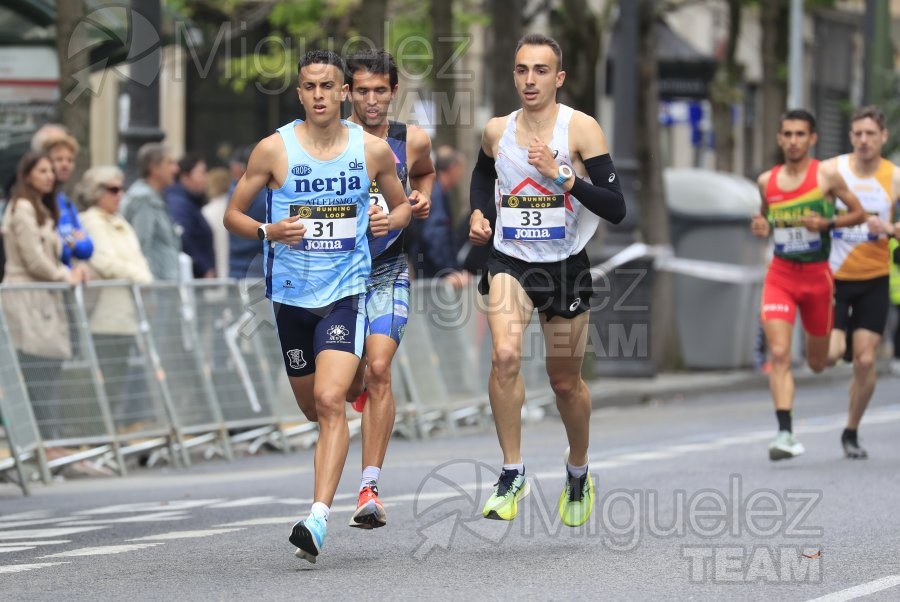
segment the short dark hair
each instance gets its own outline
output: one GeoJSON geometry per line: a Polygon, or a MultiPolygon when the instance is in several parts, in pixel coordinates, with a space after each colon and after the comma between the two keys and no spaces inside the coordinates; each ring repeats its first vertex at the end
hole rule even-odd
{"type": "Polygon", "coordinates": [[[340,55],[332,51],[318,49],[309,51],[302,57],[298,63],[298,76],[303,67],[315,64],[333,65],[338,68],[342,77],[346,78],[346,65],[340,55]]]}
{"type": "Polygon", "coordinates": [[[360,52],[350,56],[347,60],[347,70],[348,82],[352,91],[353,85],[353,75],[359,71],[367,71],[373,74],[384,75],[388,75],[390,86],[392,90],[398,85],[398,70],[394,57],[389,53],[383,49],[377,49],[360,52]]]}
{"type": "Polygon", "coordinates": [[[850,120],[851,125],[857,121],[862,119],[869,118],[873,120],[883,132],[886,128],[886,118],[881,108],[875,105],[868,105],[857,109],[852,115],[850,120]]]}
{"type": "Polygon", "coordinates": [[[191,154],[187,154],[178,160],[178,176],[179,178],[190,173],[199,163],[203,162],[203,159],[197,155],[191,154]]]}
{"type": "Polygon", "coordinates": [[[526,45],[530,45],[547,46],[551,48],[557,59],[557,71],[562,70],[563,63],[562,56],[562,50],[558,42],[553,38],[540,33],[528,33],[520,38],[517,44],[515,52],[517,54],[522,47],[526,45]]]}
{"type": "Polygon", "coordinates": [[[779,125],[779,129],[783,126],[784,122],[790,120],[795,120],[806,121],[808,124],[810,129],[810,133],[816,133],[816,120],[812,113],[804,109],[790,109],[781,115],[779,125]]]}

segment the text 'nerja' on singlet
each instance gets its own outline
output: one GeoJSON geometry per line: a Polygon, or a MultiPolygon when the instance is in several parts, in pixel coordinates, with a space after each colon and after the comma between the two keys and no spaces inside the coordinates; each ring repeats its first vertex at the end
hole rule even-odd
{"type": "MultiPolygon", "coordinates": [[[[890,257],[888,239],[871,233],[866,223],[855,226],[835,229],[832,233],[832,247],[830,257],[830,264],[835,278],[842,280],[867,280],[889,275],[890,257]]],[[[873,176],[863,177],[858,176],[851,170],[849,153],[838,157],[837,162],[838,170],[853,193],[857,195],[867,215],[880,217],[883,221],[891,221],[895,194],[893,183],[896,166],[891,162],[882,158],[878,168],[873,176]]],[[[847,213],[847,207],[840,199],[836,199],[836,214],[847,213]]]]}
{"type": "MultiPolygon", "coordinates": [[[[516,144],[516,124],[518,110],[508,115],[506,127],[500,139],[495,165],[498,176],[495,194],[497,214],[494,242],[495,249],[508,256],[530,262],[555,262],[563,260],[581,251],[596,231],[600,218],[583,207],[577,199],[554,182],[554,178],[546,178],[528,163],[528,148],[516,144]]],[[[557,152],[556,163],[573,165],[569,154],[569,126],[574,110],[561,103],[549,147],[557,152]]]]}
{"type": "Polygon", "coordinates": [[[278,243],[264,245],[267,297],[280,303],[307,308],[324,307],[345,297],[365,292],[367,279],[371,270],[371,258],[366,236],[368,226],[369,184],[362,128],[347,121],[340,121],[348,131],[348,145],[342,153],[330,161],[321,161],[312,157],[303,148],[296,137],[295,126],[303,122],[298,120],[280,127],[277,131],[285,145],[288,169],[282,188],[269,191],[267,203],[267,223],[273,223],[298,214],[307,231],[299,244],[291,247],[278,243]]]}
{"type": "MultiPolygon", "coordinates": [[[[405,190],[408,178],[407,157],[407,128],[406,124],[390,120],[386,139],[393,152],[398,176],[405,190]]],[[[392,258],[403,253],[405,249],[405,229],[391,230],[385,237],[374,237],[369,232],[369,242],[371,254],[374,264],[392,258]]],[[[369,190],[371,204],[378,204],[385,213],[389,213],[387,203],[376,182],[372,181],[369,190]]]]}
{"type": "Polygon", "coordinates": [[[806,229],[801,222],[801,218],[814,212],[826,218],[831,218],[834,214],[834,206],[824,195],[818,185],[818,160],[811,159],[804,180],[796,190],[783,191],[777,184],[777,176],[784,165],[777,165],[772,169],[765,193],[768,210],[768,219],[773,227],[774,249],[775,256],[786,260],[803,263],[828,261],[831,237],[829,232],[816,232],[806,229]]]}

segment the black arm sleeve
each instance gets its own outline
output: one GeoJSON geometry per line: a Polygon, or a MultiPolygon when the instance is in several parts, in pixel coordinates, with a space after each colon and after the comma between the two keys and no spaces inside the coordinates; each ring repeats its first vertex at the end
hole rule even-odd
{"type": "Polygon", "coordinates": [[[617,174],[609,153],[585,160],[584,164],[592,183],[592,185],[577,177],[570,192],[591,212],[614,224],[618,224],[624,219],[626,212],[625,202],[617,174]]]}
{"type": "Polygon", "coordinates": [[[479,209],[483,215],[489,219],[494,213],[494,189],[497,176],[494,159],[490,157],[480,148],[477,160],[472,174],[470,188],[470,206],[472,211],[479,209]]]}

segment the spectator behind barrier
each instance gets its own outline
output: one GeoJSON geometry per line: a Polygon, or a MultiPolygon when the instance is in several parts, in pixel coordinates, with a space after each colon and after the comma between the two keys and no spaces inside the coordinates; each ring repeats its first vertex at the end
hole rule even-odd
{"type": "Polygon", "coordinates": [[[216,276],[223,277],[228,274],[229,241],[229,233],[225,227],[223,222],[225,210],[230,196],[229,191],[231,180],[229,170],[223,167],[219,167],[209,170],[208,177],[207,194],[210,199],[202,209],[202,213],[210,227],[213,235],[213,242],[216,276]]]}
{"type": "MultiPolygon", "coordinates": [[[[81,215],[84,226],[96,242],[96,249],[88,264],[93,276],[102,280],[125,280],[138,284],[150,283],[153,277],[134,230],[118,211],[123,193],[124,176],[119,168],[112,166],[98,166],[88,170],[77,188],[76,198],[80,205],[88,208],[81,215]]],[[[114,287],[89,292],[88,299],[95,302],[90,305],[90,328],[107,392],[117,424],[132,423],[145,413],[142,408],[126,407],[131,396],[124,396],[128,370],[128,363],[138,330],[138,321],[130,287],[114,287]]]]}
{"type": "Polygon", "coordinates": [[[175,183],[164,190],[169,210],[173,220],[180,229],[182,249],[192,260],[192,270],[194,278],[205,278],[216,277],[212,231],[202,212],[202,208],[207,202],[206,192],[208,177],[206,163],[196,156],[188,155],[178,161],[178,173],[175,183]]]}
{"type": "Polygon", "coordinates": [[[70,267],[72,258],[83,260],[89,259],[93,251],[93,244],[91,238],[87,235],[79,222],[77,211],[63,188],[69,180],[75,167],[75,158],[78,152],[78,142],[71,136],[67,134],[60,136],[46,138],[43,142],[41,150],[50,158],[56,178],[58,191],[56,198],[60,213],[59,222],[57,229],[63,242],[62,253],[62,262],[70,267]]]}
{"type": "MultiPolygon", "coordinates": [[[[17,171],[17,183],[5,212],[2,229],[7,264],[3,284],[23,284],[49,282],[80,283],[86,279],[86,269],[80,263],[70,268],[60,261],[62,243],[56,231],[60,211],[54,197],[55,181],[51,160],[44,154],[28,153],[20,160],[17,171]]],[[[47,438],[59,437],[57,385],[63,361],[73,355],[69,327],[62,291],[35,288],[3,292],[3,310],[32,404],[39,421],[50,427],[41,433],[47,438]]]]}
{"type": "Polygon", "coordinates": [[[133,183],[122,200],[121,209],[122,216],[130,223],[135,232],[154,279],[159,280],[179,280],[179,256],[181,245],[173,221],[161,192],[166,187],[172,184],[177,168],[166,146],[156,143],[149,143],[139,149],[137,157],[140,178],[133,183]]]}
{"type": "MultiPolygon", "coordinates": [[[[263,241],[247,239],[229,233],[229,267],[228,274],[230,278],[259,280],[263,279],[263,241]]],[[[233,181],[228,192],[229,200],[237,183],[244,174],[253,146],[248,146],[240,149],[231,157],[230,168],[233,181]]],[[[249,216],[262,223],[267,223],[266,210],[268,188],[263,187],[254,197],[246,213],[249,216]]]]}
{"type": "Polygon", "coordinates": [[[411,248],[415,276],[421,278],[442,278],[456,288],[461,288],[469,282],[469,273],[461,270],[457,257],[458,251],[456,246],[452,214],[451,192],[458,184],[463,174],[463,158],[460,152],[445,144],[436,150],[435,167],[437,174],[431,196],[431,209],[428,218],[412,225],[416,232],[411,248]]]}

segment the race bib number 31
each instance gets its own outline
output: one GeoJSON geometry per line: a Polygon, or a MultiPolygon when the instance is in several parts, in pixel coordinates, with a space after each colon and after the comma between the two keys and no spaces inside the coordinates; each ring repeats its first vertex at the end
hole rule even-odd
{"type": "Polygon", "coordinates": [[[327,205],[323,206],[305,205],[290,205],[290,216],[300,215],[300,222],[306,227],[306,232],[299,244],[291,247],[295,250],[314,252],[344,252],[353,250],[356,244],[357,216],[357,205],[327,205]]]}
{"type": "Polygon", "coordinates": [[[538,241],[561,240],[565,238],[566,221],[565,206],[565,196],[561,195],[552,195],[528,196],[522,195],[501,195],[500,212],[503,238],[507,240],[538,241]]]}

